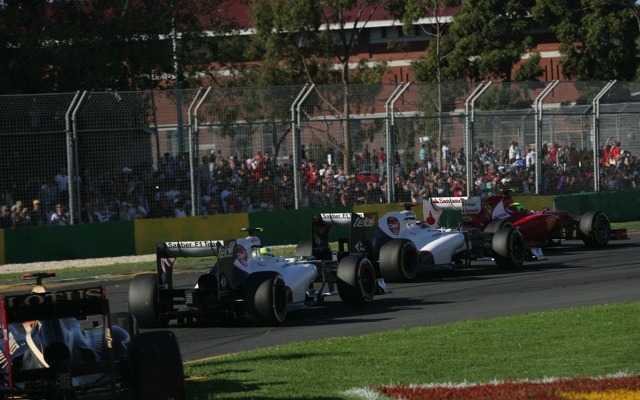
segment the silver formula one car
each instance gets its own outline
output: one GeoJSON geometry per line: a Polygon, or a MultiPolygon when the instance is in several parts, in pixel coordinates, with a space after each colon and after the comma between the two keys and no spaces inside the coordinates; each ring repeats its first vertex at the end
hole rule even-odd
{"type": "Polygon", "coordinates": [[[374,242],[374,252],[379,252],[379,259],[378,263],[381,275],[389,282],[401,282],[414,280],[420,270],[452,269],[469,266],[472,261],[487,259],[493,259],[500,268],[514,269],[522,267],[527,253],[523,236],[515,227],[507,227],[482,231],[477,228],[442,228],[438,222],[440,215],[444,209],[470,209],[480,207],[480,198],[457,198],[460,204],[442,203],[435,204],[430,200],[425,200],[424,209],[424,220],[418,221],[410,203],[405,205],[405,210],[386,213],[380,220],[374,242]]]}
{"type": "MultiPolygon", "coordinates": [[[[376,278],[384,282],[407,282],[415,279],[420,270],[454,269],[470,265],[472,261],[488,259],[493,260],[501,268],[518,268],[522,266],[527,253],[523,237],[518,230],[512,227],[483,232],[476,228],[466,228],[448,229],[439,226],[439,217],[444,209],[462,209],[462,205],[434,205],[430,208],[425,205],[425,219],[419,222],[411,204],[403,204],[404,210],[385,213],[379,220],[377,213],[329,213],[321,214],[313,218],[312,223],[311,239],[304,240],[298,244],[296,252],[297,256],[310,256],[316,259],[329,260],[350,253],[366,254],[369,261],[374,267],[376,278]],[[334,253],[330,248],[330,234],[334,226],[348,228],[348,237],[337,238],[339,249],[334,253]]],[[[480,206],[480,199],[464,200],[465,213],[480,206]]]]}
{"type": "Polygon", "coordinates": [[[247,320],[254,324],[272,326],[284,323],[289,312],[322,303],[325,297],[337,295],[346,305],[359,306],[370,302],[376,294],[385,294],[384,281],[376,279],[374,267],[363,252],[342,252],[339,257],[317,258],[310,255],[287,258],[273,255],[270,249],[264,246],[256,234],[261,228],[245,228],[249,235],[240,239],[157,243],[157,273],[138,275],[132,280],[129,290],[129,309],[143,329],[167,325],[172,321],[189,324],[212,324],[224,319],[247,320]],[[175,287],[172,278],[176,260],[181,257],[215,257],[216,261],[208,273],[202,274],[194,285],[187,287],[175,287]]]}
{"type": "Polygon", "coordinates": [[[175,336],[169,331],[138,332],[133,318],[127,313],[111,314],[104,286],[66,286],[50,290],[42,285],[42,279],[55,276],[52,272],[26,275],[25,279],[37,279],[37,285],[27,292],[4,293],[0,297],[0,319],[2,346],[0,350],[0,399],[43,399],[51,400],[74,399],[185,399],[184,375],[181,354],[175,336]]]}

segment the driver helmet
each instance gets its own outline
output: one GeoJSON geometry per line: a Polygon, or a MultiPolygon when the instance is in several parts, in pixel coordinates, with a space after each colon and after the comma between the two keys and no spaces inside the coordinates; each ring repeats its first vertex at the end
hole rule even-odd
{"type": "Polygon", "coordinates": [[[523,211],[524,209],[524,208],[521,203],[517,202],[514,202],[512,205],[519,211],[523,211]]]}
{"type": "Polygon", "coordinates": [[[259,250],[260,255],[264,256],[268,256],[273,257],[273,253],[271,249],[268,247],[261,247],[259,250]]]}

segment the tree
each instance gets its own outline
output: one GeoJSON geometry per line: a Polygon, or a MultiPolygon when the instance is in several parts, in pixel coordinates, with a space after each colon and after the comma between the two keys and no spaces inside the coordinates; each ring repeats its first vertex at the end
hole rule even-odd
{"type": "MultiPolygon", "coordinates": [[[[428,24],[421,24],[420,28],[431,38],[426,56],[412,63],[412,69],[418,80],[437,83],[437,96],[434,103],[436,108],[438,129],[436,144],[437,150],[442,147],[444,126],[442,118],[443,108],[443,97],[442,84],[444,79],[457,78],[448,68],[448,60],[456,46],[450,41],[445,39],[445,34],[449,27],[452,8],[460,5],[461,1],[457,0],[406,0],[391,5],[390,9],[396,10],[396,15],[402,19],[405,31],[409,31],[413,26],[414,22],[425,17],[431,17],[433,22],[428,24]]],[[[444,161],[441,156],[441,152],[437,151],[440,168],[444,168],[444,161]]]]}
{"type": "Polygon", "coordinates": [[[202,51],[207,49],[202,42],[205,32],[221,28],[228,29],[228,24],[219,22],[225,15],[218,10],[221,0],[202,0],[198,1],[172,0],[159,1],[147,0],[114,2],[97,0],[87,1],[7,0],[0,7],[0,56],[5,61],[0,68],[0,89],[5,93],[31,93],[86,90],[130,90],[154,88],[160,85],[173,86],[174,79],[162,78],[175,74],[175,57],[194,69],[202,69],[202,51]],[[171,38],[172,30],[179,36],[180,47],[173,48],[171,38]]]}
{"type": "Polygon", "coordinates": [[[530,15],[535,0],[466,0],[454,17],[450,31],[455,47],[454,51],[455,55],[452,59],[456,64],[450,65],[461,73],[466,73],[468,78],[475,79],[497,78],[508,81],[512,80],[513,67],[521,60],[522,55],[530,50],[533,44],[530,34],[535,26],[535,22],[530,15]]]}
{"type": "Polygon", "coordinates": [[[637,4],[631,1],[599,0],[580,0],[577,7],[575,1],[563,0],[539,0],[532,11],[536,21],[549,21],[549,27],[561,43],[560,51],[567,58],[562,61],[563,71],[566,76],[581,80],[608,80],[612,79],[631,80],[635,78],[638,65],[638,51],[637,44],[639,24],[637,4]]]}
{"type": "MultiPolygon", "coordinates": [[[[362,80],[380,80],[385,68],[384,64],[378,65],[374,70],[365,73],[364,63],[360,60],[357,74],[351,74],[349,66],[363,31],[376,11],[384,6],[385,1],[373,0],[315,0],[309,1],[287,0],[257,0],[252,3],[251,12],[252,25],[256,30],[253,40],[253,56],[262,59],[261,65],[254,68],[260,71],[250,76],[257,81],[264,83],[279,83],[285,81],[302,79],[309,83],[321,84],[326,83],[340,83],[343,89],[341,107],[334,107],[330,101],[325,101],[337,118],[345,121],[349,120],[350,95],[349,84],[355,76],[362,80]]],[[[340,150],[345,160],[350,160],[351,148],[348,124],[344,124],[342,145],[340,150]]],[[[349,163],[345,162],[345,172],[349,173],[349,163]]],[[[321,97],[323,92],[315,92],[321,97]]]]}
{"type": "Polygon", "coordinates": [[[514,79],[516,81],[531,81],[535,80],[544,74],[544,69],[540,66],[541,56],[539,52],[532,52],[529,56],[515,72],[514,79]]]}

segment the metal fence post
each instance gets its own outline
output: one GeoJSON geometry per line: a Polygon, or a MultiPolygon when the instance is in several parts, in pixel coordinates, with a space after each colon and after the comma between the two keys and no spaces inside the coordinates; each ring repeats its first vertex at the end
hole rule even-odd
{"type": "Polygon", "coordinates": [[[534,106],[536,115],[534,122],[535,126],[534,127],[536,136],[535,143],[536,148],[535,173],[536,180],[535,185],[535,194],[542,194],[542,165],[544,161],[542,157],[542,143],[543,121],[542,103],[544,99],[558,84],[560,80],[555,80],[545,87],[536,98],[534,102],[534,106]]]}
{"type": "Polygon", "coordinates": [[[301,116],[300,107],[315,87],[313,83],[304,93],[304,88],[298,96],[296,105],[296,100],[292,105],[292,110],[295,105],[297,120],[297,126],[292,132],[293,154],[293,164],[294,196],[294,209],[299,209],[301,200],[302,188],[300,169],[300,152],[301,148],[300,143],[300,136],[301,116]]]}
{"type": "MultiPolygon", "coordinates": [[[[403,86],[401,82],[394,90],[386,101],[385,104],[385,110],[386,114],[385,121],[385,147],[387,148],[387,152],[389,151],[393,126],[392,118],[390,108],[390,102],[394,99],[396,94],[402,89],[403,86]]],[[[392,185],[388,185],[387,190],[387,202],[391,203],[394,197],[395,193],[395,189],[392,185]]],[[[387,177],[389,172],[388,168],[389,164],[385,162],[385,168],[387,168],[387,177]]],[[[389,157],[386,158],[389,159],[389,157]]]]}
{"type": "Polygon", "coordinates": [[[390,113],[390,129],[387,135],[386,141],[387,153],[386,157],[387,179],[387,202],[392,203],[395,198],[395,194],[394,163],[392,162],[395,154],[392,137],[395,131],[395,121],[394,104],[408,88],[411,83],[409,82],[402,86],[401,86],[399,91],[395,92],[391,97],[390,100],[386,106],[388,106],[387,112],[390,113]]]}
{"type": "Polygon", "coordinates": [[[80,214],[77,209],[76,200],[76,194],[77,184],[76,177],[78,177],[77,164],[77,120],[76,118],[78,110],[88,91],[84,91],[78,100],[79,92],[75,95],[65,114],[66,127],[67,172],[69,179],[68,185],[69,201],[68,207],[69,209],[69,221],[72,226],[75,222],[75,216],[80,214]],[[72,114],[70,120],[70,111],[72,114]]]}
{"type": "Polygon", "coordinates": [[[487,82],[488,83],[481,82],[479,86],[472,92],[465,102],[465,146],[467,149],[467,157],[466,186],[467,196],[472,196],[474,180],[473,175],[473,130],[474,108],[474,104],[476,99],[491,85],[491,81],[487,82]]]}
{"type": "Polygon", "coordinates": [[[199,96],[203,88],[199,88],[188,108],[187,114],[188,122],[189,155],[190,159],[189,166],[190,170],[191,192],[191,200],[192,204],[190,216],[195,216],[199,214],[200,204],[199,200],[200,198],[200,190],[198,170],[197,166],[198,162],[197,152],[198,146],[198,131],[193,128],[191,111],[199,96]]]}
{"type": "Polygon", "coordinates": [[[614,80],[607,83],[604,87],[594,98],[592,102],[593,116],[593,135],[592,135],[594,167],[594,192],[600,192],[600,178],[599,180],[600,172],[599,154],[600,132],[599,122],[600,116],[600,100],[615,84],[618,80],[614,80]]]}

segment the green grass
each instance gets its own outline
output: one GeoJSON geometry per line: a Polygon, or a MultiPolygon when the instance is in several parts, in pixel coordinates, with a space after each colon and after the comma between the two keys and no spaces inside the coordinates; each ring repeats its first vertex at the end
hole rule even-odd
{"type": "Polygon", "coordinates": [[[331,339],[274,347],[262,350],[244,352],[186,366],[188,399],[348,399],[347,390],[378,385],[477,382],[495,380],[541,379],[547,377],[600,376],[619,372],[640,373],[640,302],[539,313],[512,317],[461,322],[431,327],[405,329],[363,336],[331,339]]]}

